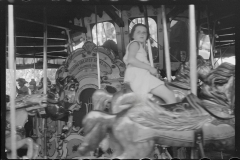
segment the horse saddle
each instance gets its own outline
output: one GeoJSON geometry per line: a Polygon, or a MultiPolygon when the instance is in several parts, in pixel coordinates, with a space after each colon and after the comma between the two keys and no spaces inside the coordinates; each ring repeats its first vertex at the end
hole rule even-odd
{"type": "Polygon", "coordinates": [[[180,88],[184,90],[191,90],[191,86],[190,88],[189,83],[186,83],[175,81],[171,82],[166,82],[166,85],[169,86],[180,88]]]}

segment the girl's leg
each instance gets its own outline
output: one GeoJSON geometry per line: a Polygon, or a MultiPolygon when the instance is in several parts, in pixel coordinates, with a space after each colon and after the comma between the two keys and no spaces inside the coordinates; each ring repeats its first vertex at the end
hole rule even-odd
{"type": "Polygon", "coordinates": [[[157,96],[158,96],[164,100],[167,104],[176,103],[176,99],[173,92],[170,90],[164,85],[159,85],[159,86],[151,90],[151,93],[157,96]]]}

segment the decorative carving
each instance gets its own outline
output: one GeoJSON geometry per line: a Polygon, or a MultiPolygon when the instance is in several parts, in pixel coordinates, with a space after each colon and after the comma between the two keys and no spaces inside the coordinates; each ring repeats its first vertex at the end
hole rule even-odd
{"type": "Polygon", "coordinates": [[[95,44],[89,41],[88,41],[81,47],[89,54],[90,54],[96,46],[95,44]]]}

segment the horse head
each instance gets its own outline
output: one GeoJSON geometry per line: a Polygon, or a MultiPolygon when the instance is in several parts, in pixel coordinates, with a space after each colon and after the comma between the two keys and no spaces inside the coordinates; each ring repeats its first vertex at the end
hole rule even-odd
{"type": "Polygon", "coordinates": [[[48,94],[48,106],[46,109],[46,113],[54,120],[58,120],[64,117],[68,114],[68,110],[75,102],[76,104],[75,95],[78,89],[79,83],[74,77],[68,76],[63,79],[57,81],[55,88],[52,88],[48,94]]]}
{"type": "Polygon", "coordinates": [[[124,84],[121,88],[121,90],[113,94],[111,94],[106,91],[102,89],[96,90],[93,94],[92,98],[94,109],[92,110],[106,111],[106,108],[109,112],[110,113],[117,113],[130,106],[130,104],[131,104],[136,101],[135,95],[131,90],[129,84],[124,84]]]}
{"type": "Polygon", "coordinates": [[[204,84],[202,86],[201,93],[200,91],[199,97],[205,100],[211,101],[212,102],[216,104],[220,104],[225,106],[229,108],[230,107],[232,106],[233,100],[232,100],[235,96],[235,66],[229,63],[223,63],[215,69],[210,72],[203,81],[204,81],[204,84]]]}
{"type": "MultiPolygon", "coordinates": [[[[182,83],[189,87],[190,83],[190,62],[189,61],[181,63],[175,75],[176,77],[173,81],[173,83],[182,83]]],[[[212,69],[212,67],[208,60],[203,59],[201,56],[198,56],[197,59],[197,74],[199,79],[202,80],[205,78],[212,69]]]]}
{"type": "Polygon", "coordinates": [[[115,117],[114,115],[109,115],[109,114],[98,111],[90,111],[85,117],[83,121],[84,131],[85,137],[84,141],[78,149],[81,155],[85,155],[87,152],[95,150],[103,140],[106,136],[113,123],[114,123],[115,117]]]}

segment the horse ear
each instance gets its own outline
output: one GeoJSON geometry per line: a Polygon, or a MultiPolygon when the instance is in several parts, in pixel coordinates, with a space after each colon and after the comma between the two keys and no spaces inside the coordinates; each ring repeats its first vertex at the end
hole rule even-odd
{"type": "Polygon", "coordinates": [[[135,103],[137,101],[136,96],[134,92],[130,92],[130,93],[115,95],[113,99],[112,100],[112,112],[114,113],[118,113],[122,111],[127,108],[131,107],[132,106],[131,104],[135,103]]]}
{"type": "Polygon", "coordinates": [[[108,93],[108,92],[102,89],[100,89],[96,90],[93,94],[92,98],[92,102],[94,107],[94,110],[99,110],[103,111],[105,107],[105,103],[106,101],[110,101],[111,100],[113,95],[108,93]]]}

